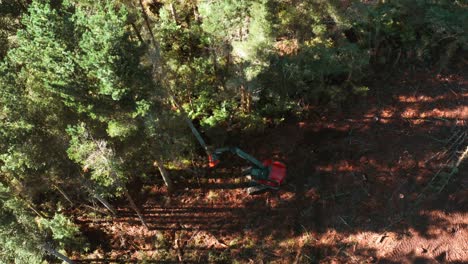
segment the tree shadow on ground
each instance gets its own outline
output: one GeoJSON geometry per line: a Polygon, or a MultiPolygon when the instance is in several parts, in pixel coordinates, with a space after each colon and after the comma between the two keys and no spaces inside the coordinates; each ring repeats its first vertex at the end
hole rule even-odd
{"type": "MultiPolygon", "coordinates": [[[[170,198],[162,191],[141,198],[143,216],[150,226],[150,231],[137,231],[126,236],[136,244],[143,245],[160,231],[170,235],[169,247],[174,247],[177,234],[184,234],[187,245],[183,248],[197,251],[191,244],[197,235],[201,241],[215,241],[210,249],[221,263],[224,255],[247,262],[280,260],[286,263],[375,263],[426,263],[468,261],[467,254],[458,252],[455,244],[464,244],[460,236],[466,235],[468,224],[468,206],[466,198],[468,193],[467,165],[462,163],[455,175],[436,177],[444,161],[442,157],[432,158],[447,148],[447,142],[453,133],[467,131],[468,110],[466,106],[467,91],[466,82],[449,83],[452,92],[439,88],[446,83],[444,78],[435,77],[443,80],[432,83],[423,89],[412,89],[412,83],[380,95],[379,103],[375,103],[373,95],[355,102],[356,107],[348,113],[324,114],[316,119],[284,124],[262,134],[239,142],[239,146],[260,159],[271,158],[272,153],[284,161],[289,169],[287,183],[281,190],[248,197],[244,190],[250,183],[238,177],[240,170],[225,167],[209,175],[187,176],[179,179],[179,191],[170,198]]],[[[119,208],[118,219],[93,223],[110,228],[112,223],[119,223],[124,230],[139,225],[138,217],[129,209],[119,208]]],[[[458,151],[467,144],[465,140],[450,152],[458,151]]],[[[231,165],[238,168],[244,164],[235,160],[231,165]]],[[[187,253],[187,262],[192,261],[187,253]]],[[[84,225],[92,224],[83,220],[84,225]]]]}

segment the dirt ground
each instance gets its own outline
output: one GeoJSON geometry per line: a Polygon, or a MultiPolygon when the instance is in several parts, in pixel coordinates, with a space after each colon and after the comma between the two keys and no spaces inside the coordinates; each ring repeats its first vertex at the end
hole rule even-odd
{"type": "Polygon", "coordinates": [[[89,256],[75,260],[82,263],[301,263],[468,263],[468,161],[463,161],[454,169],[468,142],[468,79],[465,71],[448,74],[427,71],[405,74],[399,79],[375,81],[368,96],[357,99],[348,107],[344,106],[341,110],[312,109],[305,120],[287,120],[281,125],[256,136],[253,142],[249,136],[241,139],[238,146],[260,158],[273,158],[286,162],[288,169],[287,183],[278,191],[252,196],[246,195],[245,188],[249,183],[246,179],[238,177],[240,168],[231,164],[244,164],[239,160],[223,163],[219,169],[208,172],[206,168],[191,168],[190,173],[173,171],[171,175],[178,181],[178,191],[169,197],[164,187],[146,186],[134,194],[150,229],[143,228],[134,211],[124,204],[118,209],[118,217],[81,215],[76,215],[76,221],[91,241],[89,256]]]}

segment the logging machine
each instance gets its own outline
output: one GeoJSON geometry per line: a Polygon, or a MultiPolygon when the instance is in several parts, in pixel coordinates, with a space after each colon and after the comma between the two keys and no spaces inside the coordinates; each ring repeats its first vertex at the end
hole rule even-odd
{"type": "Polygon", "coordinates": [[[242,158],[251,163],[252,165],[242,171],[242,175],[249,177],[253,180],[254,185],[248,188],[247,191],[250,194],[256,194],[268,189],[272,189],[277,190],[285,180],[286,176],[286,167],[284,163],[278,161],[274,161],[269,159],[262,162],[258,160],[254,157],[240,149],[236,147],[226,147],[215,149],[214,151],[210,151],[203,138],[190,120],[186,118],[187,123],[191,129],[193,134],[204,149],[208,156],[208,164],[210,168],[215,168],[220,162],[221,155],[226,152],[229,152],[242,158]]]}

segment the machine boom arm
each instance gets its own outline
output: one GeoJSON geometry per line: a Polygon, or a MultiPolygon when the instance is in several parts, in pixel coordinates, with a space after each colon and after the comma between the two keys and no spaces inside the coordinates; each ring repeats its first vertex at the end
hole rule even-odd
{"type": "Polygon", "coordinates": [[[242,158],[254,164],[254,166],[258,167],[259,168],[264,169],[265,167],[262,162],[261,162],[249,154],[236,147],[223,147],[225,148],[220,148],[215,150],[212,154],[212,160],[217,161],[219,157],[218,156],[225,152],[230,152],[237,155],[242,158]]]}

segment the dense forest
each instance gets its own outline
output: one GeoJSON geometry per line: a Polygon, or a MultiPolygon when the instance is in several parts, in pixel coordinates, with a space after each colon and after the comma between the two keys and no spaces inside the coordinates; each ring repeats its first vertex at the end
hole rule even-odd
{"type": "MultiPolygon", "coordinates": [[[[334,185],[333,194],[321,189],[326,177],[319,183],[298,176],[307,174],[316,161],[311,156],[339,160],[331,150],[317,154],[318,145],[328,144],[329,150],[341,132],[332,127],[304,137],[306,140],[300,144],[292,140],[297,133],[283,128],[295,122],[302,128],[311,123],[325,122],[325,114],[342,117],[364,106],[365,99],[378,98],[370,103],[380,107],[386,104],[385,100],[402,91],[388,84],[395,80],[413,81],[416,73],[434,74],[421,79],[421,84],[435,76],[451,76],[459,81],[457,87],[444,90],[456,99],[462,113],[452,119],[449,116],[432,116],[430,126],[443,122],[439,136],[453,153],[450,171],[433,173],[421,186],[408,189],[423,194],[413,203],[419,205],[422,198],[441,193],[448,197],[462,186],[465,195],[468,182],[462,178],[466,154],[467,82],[463,74],[467,65],[468,33],[468,4],[465,1],[433,0],[364,1],[364,0],[0,0],[0,263],[68,263],[90,260],[86,263],[168,262],[231,263],[328,263],[376,261],[376,258],[363,260],[340,252],[352,247],[343,244],[328,245],[330,249],[307,247],[307,243],[318,243],[319,237],[312,234],[326,234],[322,223],[310,228],[306,221],[315,221],[318,210],[298,206],[316,201],[323,208],[332,200],[336,204],[343,193],[347,200],[371,198],[372,187],[361,187],[363,197],[342,191],[334,185]],[[217,207],[212,202],[230,203],[227,194],[239,200],[250,199],[256,217],[274,215],[262,207],[274,208],[272,199],[287,200],[289,194],[304,197],[293,206],[299,213],[273,211],[279,218],[271,220],[273,225],[261,232],[271,232],[297,214],[293,235],[252,240],[260,232],[251,227],[233,227],[218,236],[200,228],[177,233],[181,228],[165,231],[152,224],[151,214],[158,211],[146,203],[152,194],[156,198],[151,204],[162,210],[194,200],[208,201],[204,207],[192,207],[208,219],[217,207]],[[250,182],[239,178],[237,168],[245,163],[230,156],[220,169],[209,170],[203,146],[201,148],[189,125],[199,131],[210,147],[239,146],[261,157],[272,157],[288,164],[288,182],[283,190],[247,198],[242,186],[250,182]],[[134,227],[153,232],[146,239],[147,250],[154,253],[143,256],[143,246],[123,242],[129,236],[130,228],[116,228],[117,224],[134,215],[137,222],[134,227]],[[183,250],[184,244],[212,239],[216,245],[189,253],[183,250]],[[217,181],[215,174],[240,187],[209,189],[217,181]],[[109,224],[101,230],[86,223],[103,218],[109,224]],[[259,241],[271,241],[269,251],[260,248],[259,241]],[[285,148],[276,152],[273,148],[279,139],[285,148]],[[344,257],[337,262],[327,259],[331,255],[344,257]],[[110,241],[120,241],[120,254],[110,241]],[[440,189],[427,191],[437,181],[440,189]],[[276,248],[284,247],[283,253],[274,253],[276,248]],[[438,182],[438,175],[450,175],[438,182]]],[[[359,218],[336,216],[343,228],[363,228],[359,218]]],[[[385,201],[392,201],[405,187],[389,189],[385,201]]],[[[346,129],[346,142],[352,148],[352,138],[359,129],[346,129]]],[[[374,115],[371,122],[385,124],[385,114],[374,115]]],[[[386,232],[404,220],[383,223],[386,232]]],[[[466,213],[466,200],[457,206],[459,213],[466,213]]],[[[418,127],[408,117],[405,126],[418,127]]],[[[361,174],[365,183],[373,174],[361,174]]],[[[431,144],[416,143],[415,150],[431,144]]],[[[356,157],[360,164],[371,159],[356,157]]],[[[218,221],[231,222],[228,215],[218,221]]],[[[421,92],[428,85],[416,85],[421,92]]],[[[429,114],[420,118],[425,125],[429,114]]],[[[415,102],[428,102],[416,96],[415,102]]],[[[154,222],[165,220],[154,216],[154,222]]],[[[392,144],[392,136],[385,143],[392,144]]]]}

